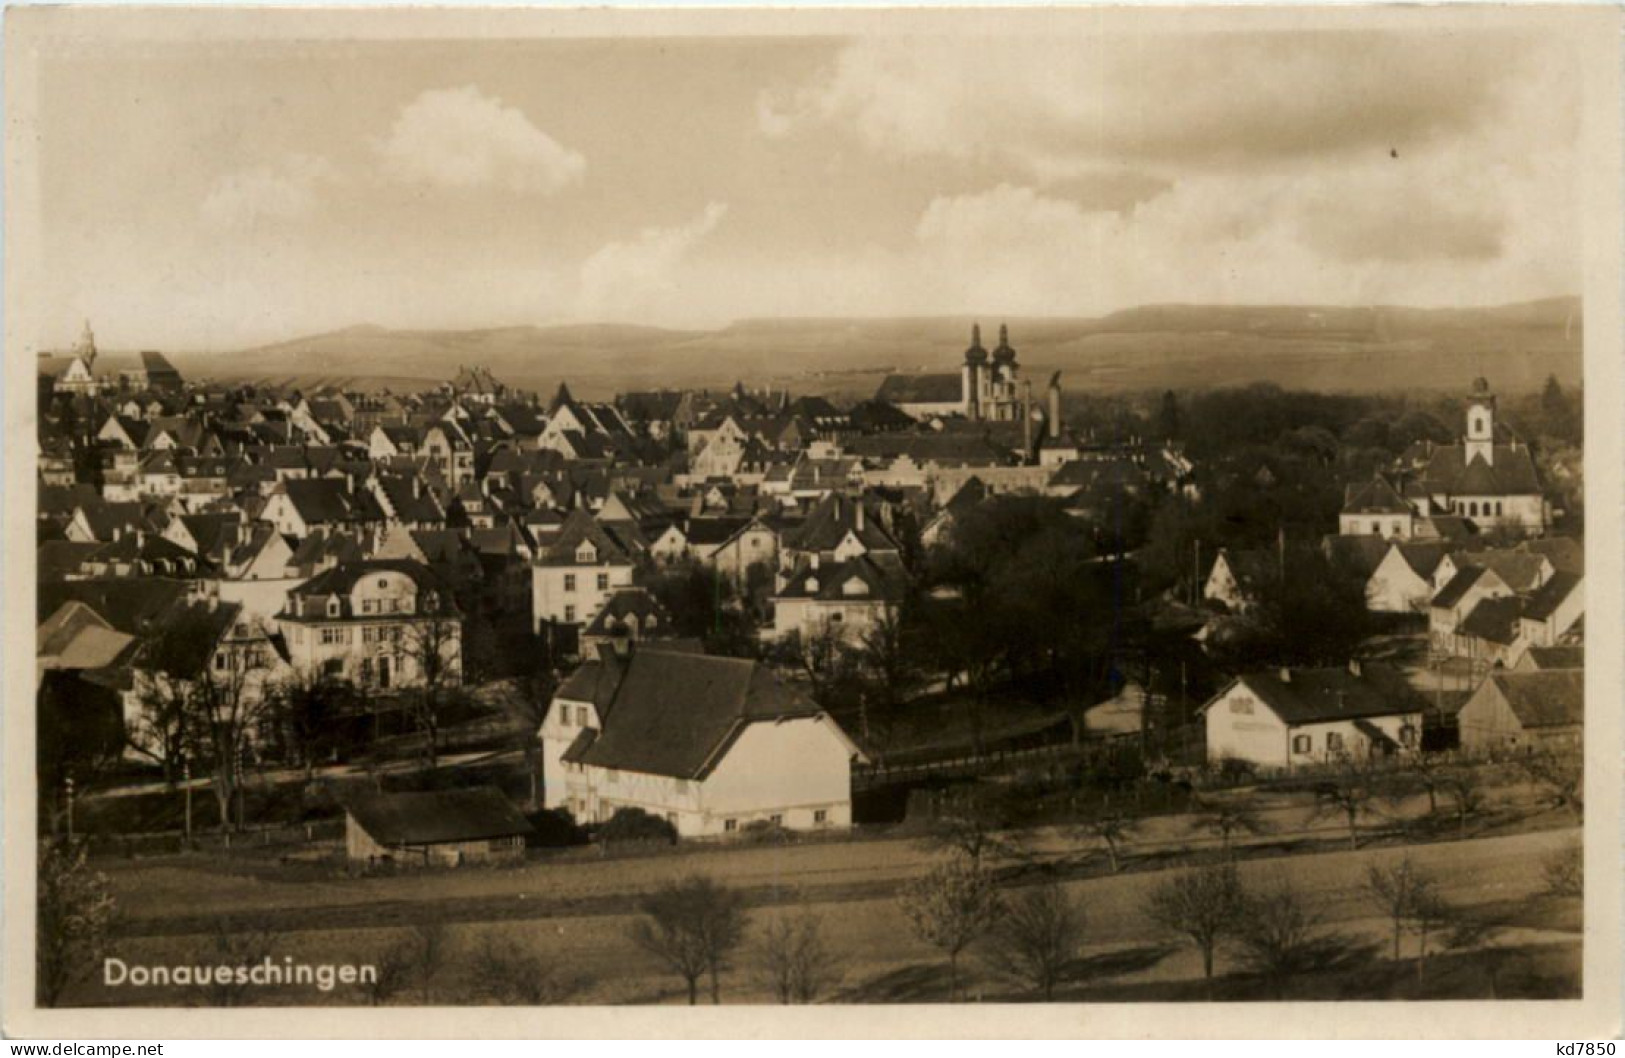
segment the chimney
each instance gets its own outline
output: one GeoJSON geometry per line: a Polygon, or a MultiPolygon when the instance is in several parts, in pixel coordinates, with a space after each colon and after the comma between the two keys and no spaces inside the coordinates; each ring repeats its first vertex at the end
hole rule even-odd
{"type": "Polygon", "coordinates": [[[865,527],[864,505],[860,499],[856,504],[855,524],[858,531],[862,532],[865,527]]]}
{"type": "Polygon", "coordinates": [[[1291,683],[1291,672],[1289,668],[1283,667],[1279,669],[1278,676],[1280,682],[1285,683],[1291,683]]]}
{"type": "Polygon", "coordinates": [[[421,498],[421,480],[418,476],[414,474],[411,479],[412,485],[412,495],[415,500],[421,498]]]}
{"type": "Polygon", "coordinates": [[[813,552],[811,555],[811,560],[810,565],[811,569],[816,570],[820,568],[820,556],[818,552],[813,552]]]}
{"type": "Polygon", "coordinates": [[[1049,435],[1052,439],[1059,440],[1062,428],[1061,391],[1059,383],[1060,372],[1056,372],[1052,377],[1048,388],[1049,422],[1049,435]]]}

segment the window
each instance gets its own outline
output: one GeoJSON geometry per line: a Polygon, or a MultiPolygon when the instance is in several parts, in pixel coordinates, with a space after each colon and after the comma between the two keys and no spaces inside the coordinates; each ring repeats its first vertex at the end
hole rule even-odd
{"type": "Polygon", "coordinates": [[[828,814],[826,809],[819,809],[814,811],[814,820],[815,824],[822,824],[828,822],[828,814]]]}
{"type": "Polygon", "coordinates": [[[599,573],[596,578],[596,589],[603,592],[609,588],[609,575],[606,573],[599,573]]]}
{"type": "Polygon", "coordinates": [[[334,645],[341,642],[340,634],[342,630],[337,628],[325,627],[321,629],[321,645],[334,645]]]}
{"type": "Polygon", "coordinates": [[[563,622],[568,623],[574,623],[576,620],[576,607],[573,605],[566,605],[564,608],[563,622]]]}
{"type": "Polygon", "coordinates": [[[1311,735],[1298,735],[1293,738],[1292,748],[1294,753],[1302,754],[1306,754],[1311,751],[1312,743],[1311,735]]]}
{"type": "Polygon", "coordinates": [[[372,614],[376,611],[377,601],[372,599],[364,599],[362,603],[362,610],[363,614],[372,614]]]}
{"type": "Polygon", "coordinates": [[[1327,751],[1332,752],[1342,751],[1343,747],[1343,739],[1341,734],[1337,732],[1328,732],[1326,736],[1327,751]]]}
{"type": "Polygon", "coordinates": [[[224,671],[227,666],[227,658],[225,654],[217,652],[214,656],[213,662],[213,666],[216,671],[224,671]]]}
{"type": "Polygon", "coordinates": [[[589,541],[584,541],[578,548],[576,552],[576,560],[580,563],[591,563],[597,561],[597,552],[595,546],[589,541]]]}
{"type": "Polygon", "coordinates": [[[1253,704],[1251,700],[1246,698],[1233,698],[1230,703],[1230,712],[1234,714],[1242,714],[1249,715],[1253,713],[1253,704]]]}
{"type": "Polygon", "coordinates": [[[1400,744],[1410,749],[1415,746],[1417,742],[1417,730],[1414,724],[1406,723],[1401,727],[1400,736],[1400,744]]]}
{"type": "Polygon", "coordinates": [[[574,592],[576,589],[576,574],[565,574],[563,589],[566,592],[574,592]]]}
{"type": "Polygon", "coordinates": [[[327,615],[331,617],[337,617],[340,613],[340,601],[336,598],[330,598],[327,602],[327,615]]]}
{"type": "Polygon", "coordinates": [[[737,819],[729,818],[724,821],[724,832],[733,832],[737,830],[738,823],[737,819]]]}
{"type": "Polygon", "coordinates": [[[784,818],[782,814],[774,814],[770,816],[770,823],[774,826],[783,826],[784,818]]]}

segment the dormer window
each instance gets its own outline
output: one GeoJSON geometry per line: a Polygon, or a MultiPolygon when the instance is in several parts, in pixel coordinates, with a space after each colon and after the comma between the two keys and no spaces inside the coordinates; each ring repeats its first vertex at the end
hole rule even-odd
{"type": "Polygon", "coordinates": [[[578,563],[591,563],[597,561],[597,551],[595,546],[589,541],[583,541],[578,547],[575,554],[576,559],[578,563]]]}
{"type": "Polygon", "coordinates": [[[330,597],[327,601],[326,612],[328,617],[336,617],[340,616],[341,605],[338,597],[330,597]]]}
{"type": "Polygon", "coordinates": [[[808,577],[804,583],[805,590],[809,593],[816,593],[819,589],[819,583],[816,577],[808,577]]]}
{"type": "Polygon", "coordinates": [[[860,578],[852,578],[846,582],[843,588],[843,594],[850,596],[857,595],[864,595],[868,593],[868,587],[860,578]]]}

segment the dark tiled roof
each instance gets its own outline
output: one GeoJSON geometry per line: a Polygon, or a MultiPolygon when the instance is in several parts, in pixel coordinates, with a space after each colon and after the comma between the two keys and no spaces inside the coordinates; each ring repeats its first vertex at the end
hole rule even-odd
{"type": "Polygon", "coordinates": [[[1523,601],[1515,596],[1482,599],[1463,620],[1458,629],[1459,634],[1476,638],[1507,646],[1516,640],[1518,619],[1523,609],[1523,601]]]}
{"type": "Polygon", "coordinates": [[[1524,605],[1523,616],[1536,620],[1544,620],[1552,615],[1563,602],[1574,592],[1580,589],[1583,579],[1576,574],[1565,572],[1556,572],[1548,581],[1529,596],[1524,605]]]}
{"type": "MultiPolygon", "coordinates": [[[[420,591],[436,590],[444,592],[446,586],[438,575],[421,563],[404,559],[373,559],[364,561],[343,563],[320,573],[289,591],[289,595],[306,596],[349,595],[358,581],[369,575],[384,572],[402,573],[409,577],[420,591]]],[[[448,608],[452,604],[448,594],[441,599],[448,608]]]]}
{"type": "Polygon", "coordinates": [[[647,589],[639,587],[618,589],[607,599],[584,631],[588,635],[612,635],[624,630],[626,620],[636,617],[644,634],[660,634],[673,629],[672,621],[667,611],[647,589]]]}
{"type": "Polygon", "coordinates": [[[1237,682],[1247,687],[1289,725],[1297,725],[1422,711],[1427,704],[1397,670],[1379,663],[1365,663],[1357,676],[1346,667],[1290,670],[1288,679],[1283,681],[1279,672],[1248,673],[1238,677],[1237,682]]]}
{"type": "Polygon", "coordinates": [[[781,599],[811,599],[852,602],[894,600],[901,595],[905,577],[903,568],[897,556],[886,553],[861,555],[838,564],[823,564],[815,568],[808,560],[803,560],[786,578],[783,589],[775,595],[781,599]],[[854,581],[861,585],[862,591],[852,591],[854,581]]]}
{"type": "Polygon", "coordinates": [[[1458,569],[1452,578],[1435,596],[1431,602],[1433,608],[1447,609],[1454,608],[1487,571],[1477,566],[1465,566],[1458,569]]]}
{"type": "Polygon", "coordinates": [[[1325,537],[1327,556],[1336,561],[1343,562],[1368,576],[1376,570],[1393,544],[1391,540],[1374,534],[1362,535],[1337,535],[1325,537]]]}
{"type": "Polygon", "coordinates": [[[1497,444],[1493,446],[1493,465],[1478,457],[1468,462],[1465,447],[1459,444],[1435,447],[1423,476],[1430,493],[1473,496],[1519,495],[1540,494],[1537,474],[1528,447],[1523,445],[1497,444]]]}
{"type": "Polygon", "coordinates": [[[1412,508],[1386,478],[1379,475],[1361,484],[1347,486],[1342,514],[1412,514],[1412,508]]]}
{"type": "Polygon", "coordinates": [[[1530,647],[1528,655],[1540,671],[1567,669],[1584,669],[1584,647],[1530,647]]]}
{"type": "Polygon", "coordinates": [[[370,794],[355,798],[345,807],[361,828],[379,844],[387,846],[413,846],[531,836],[535,831],[513,804],[495,787],[484,786],[468,789],[421,792],[370,794]]]}
{"type": "Polygon", "coordinates": [[[1490,677],[1524,728],[1561,727],[1582,724],[1584,719],[1584,670],[1571,669],[1528,673],[1500,673],[1490,677]]]}
{"type": "Polygon", "coordinates": [[[875,399],[896,404],[925,403],[937,404],[956,403],[963,399],[963,383],[960,374],[940,373],[888,375],[877,391],[875,399]]]}
{"type": "Polygon", "coordinates": [[[592,565],[629,564],[631,560],[623,546],[588,511],[577,509],[571,512],[556,536],[552,539],[540,561],[541,565],[580,565],[575,553],[584,541],[591,541],[597,553],[592,565]]]}
{"type": "Polygon", "coordinates": [[[1573,537],[1552,536],[1525,542],[1522,547],[1532,553],[1543,555],[1549,559],[1557,571],[1583,575],[1585,564],[1584,544],[1573,537]]]}
{"type": "Polygon", "coordinates": [[[704,779],[742,729],[751,722],[816,717],[821,713],[809,699],[782,683],[770,669],[754,661],[666,651],[645,647],[637,649],[618,670],[621,674],[606,708],[599,708],[603,726],[597,739],[568,760],[606,768],[689,779],[704,779]]]}

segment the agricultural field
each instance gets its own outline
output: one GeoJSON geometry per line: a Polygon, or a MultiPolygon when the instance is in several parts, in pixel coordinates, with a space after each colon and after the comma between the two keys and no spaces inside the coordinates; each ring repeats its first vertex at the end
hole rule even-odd
{"type": "MultiPolygon", "coordinates": [[[[880,836],[795,844],[692,846],[662,852],[605,856],[596,848],[549,854],[520,866],[351,877],[327,865],[210,854],[100,861],[119,902],[123,926],[111,953],[128,962],[256,961],[265,954],[312,962],[386,961],[431,930],[436,948],[433,971],[386,997],[341,988],[325,995],[259,990],[250,998],[263,1003],[514,1002],[495,995],[479,955],[494,941],[525,953],[527,971],[552,981],[545,1000],[596,1004],[685,1002],[684,983],[629,939],[641,895],[665,882],[701,874],[741,894],[749,916],[744,940],[718,982],[723,1002],[771,1002],[774,997],[761,968],[760,939],[776,918],[814,916],[839,973],[820,998],[848,1002],[937,1002],[949,997],[944,959],[912,932],[898,896],[905,883],[956,854],[915,834],[894,831],[880,836]]],[[[1418,796],[1385,804],[1351,851],[1346,829],[1299,794],[1259,799],[1259,833],[1236,839],[1241,880],[1248,887],[1287,884],[1315,908],[1321,956],[1315,972],[1289,983],[1291,994],[1311,998],[1411,996],[1573,995],[1579,987],[1580,900],[1547,894],[1546,863],[1579,840],[1571,813],[1541,806],[1525,788],[1496,787],[1465,841],[1450,832],[1413,845],[1428,808],[1418,796]],[[1401,967],[1392,964],[1388,923],[1361,888],[1369,865],[1391,866],[1406,857],[1434,878],[1451,911],[1452,929],[1435,941],[1425,972],[1417,971],[1413,939],[1406,937],[1401,967]]],[[[1055,998],[1094,1001],[1265,997],[1233,952],[1220,944],[1214,981],[1204,981],[1198,951],[1146,918],[1145,895],[1178,872],[1193,854],[1218,855],[1218,841],[1191,816],[1143,819],[1123,850],[1120,873],[1109,871],[1097,843],[1075,830],[1048,828],[1020,834],[1022,852],[991,863],[1006,895],[1055,881],[1084,914],[1083,941],[1055,998]]],[[[999,1002],[1029,998],[1019,985],[990,971],[973,948],[961,959],[961,997],[999,1002]]],[[[87,982],[66,997],[69,1004],[195,1003],[185,990],[115,990],[87,982]]]]}

